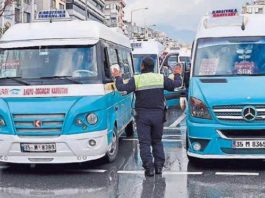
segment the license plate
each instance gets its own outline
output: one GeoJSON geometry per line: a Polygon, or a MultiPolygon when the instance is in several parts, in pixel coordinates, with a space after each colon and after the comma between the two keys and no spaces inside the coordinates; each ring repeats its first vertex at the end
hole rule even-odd
{"type": "Polygon", "coordinates": [[[240,149],[261,149],[265,148],[265,140],[241,140],[237,141],[234,141],[233,144],[233,148],[240,149]]]}
{"type": "Polygon", "coordinates": [[[40,152],[38,153],[45,152],[56,152],[56,144],[54,143],[40,143],[36,144],[30,143],[21,143],[21,151],[24,152],[40,152]]]}

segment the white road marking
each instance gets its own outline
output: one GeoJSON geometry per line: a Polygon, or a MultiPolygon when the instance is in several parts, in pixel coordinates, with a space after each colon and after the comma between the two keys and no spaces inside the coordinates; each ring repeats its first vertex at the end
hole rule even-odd
{"type": "Polygon", "coordinates": [[[202,172],[166,172],[166,171],[162,173],[165,175],[201,175],[204,173],[202,172]]]}
{"type": "MultiPolygon", "coordinates": [[[[201,175],[204,173],[202,172],[177,172],[167,171],[163,171],[163,175],[201,175]]],[[[144,174],[144,171],[119,171],[116,173],[121,174],[140,174],[140,175],[144,174]]]]}
{"type": "Polygon", "coordinates": [[[162,129],[167,130],[181,130],[181,128],[179,127],[165,127],[162,129]]]}
{"type": "Polygon", "coordinates": [[[94,173],[103,173],[107,172],[107,170],[97,169],[89,169],[85,170],[81,170],[80,172],[94,173]]]}
{"type": "Polygon", "coordinates": [[[170,128],[178,126],[186,117],[186,114],[184,113],[179,117],[178,118],[174,123],[169,126],[170,128]]]}
{"type": "Polygon", "coordinates": [[[162,139],[163,142],[183,142],[183,140],[179,139],[178,140],[170,139],[162,139]]]}
{"type": "Polygon", "coordinates": [[[220,175],[233,176],[259,176],[259,173],[255,173],[241,172],[216,172],[216,175],[220,175]]]}
{"type": "Polygon", "coordinates": [[[121,174],[144,174],[144,171],[119,171],[116,173],[121,174]]]}
{"type": "Polygon", "coordinates": [[[163,137],[181,137],[183,135],[163,135],[163,137]]]}

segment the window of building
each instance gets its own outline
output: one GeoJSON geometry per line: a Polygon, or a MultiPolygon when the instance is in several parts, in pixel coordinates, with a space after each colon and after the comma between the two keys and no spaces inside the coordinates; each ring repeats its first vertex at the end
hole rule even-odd
{"type": "Polygon", "coordinates": [[[250,13],[251,15],[252,11],[252,7],[248,7],[247,9],[247,13],[250,13]]]}
{"type": "Polygon", "coordinates": [[[52,9],[56,9],[56,0],[51,0],[51,7],[52,9]]]}
{"type": "Polygon", "coordinates": [[[24,16],[22,17],[25,19],[23,19],[25,23],[30,23],[31,21],[31,14],[27,12],[24,12],[24,16]]]}
{"type": "Polygon", "coordinates": [[[32,0],[24,0],[24,3],[30,5],[31,1],[32,0]]]}
{"type": "Polygon", "coordinates": [[[109,4],[105,6],[106,9],[110,9],[110,5],[109,4]]]}
{"type": "Polygon", "coordinates": [[[73,3],[66,3],[66,9],[73,9],[73,3]]]}
{"type": "Polygon", "coordinates": [[[65,8],[64,4],[60,3],[59,4],[59,8],[60,10],[64,10],[65,8]]]}
{"type": "Polygon", "coordinates": [[[20,23],[21,21],[20,9],[16,8],[15,9],[15,23],[20,23]]]}

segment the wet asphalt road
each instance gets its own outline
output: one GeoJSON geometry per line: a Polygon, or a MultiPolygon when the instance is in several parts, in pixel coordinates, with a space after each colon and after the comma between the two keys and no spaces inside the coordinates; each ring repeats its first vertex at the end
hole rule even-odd
{"type": "Polygon", "coordinates": [[[168,128],[180,115],[180,111],[169,111],[170,119],[165,125],[164,136],[164,143],[166,155],[166,163],[163,176],[157,176],[153,178],[145,178],[140,159],[138,143],[136,137],[130,139],[123,137],[120,141],[120,152],[117,160],[111,164],[107,164],[100,160],[83,164],[69,165],[39,165],[30,167],[29,165],[10,166],[0,165],[0,198],[49,197],[59,197],[66,198],[70,197],[87,198],[110,198],[114,197],[125,198],[164,198],[188,197],[231,198],[258,198],[265,197],[265,163],[261,161],[220,161],[208,162],[200,167],[189,164],[186,155],[184,147],[185,147],[185,121],[181,122],[178,126],[173,129],[168,128]]]}

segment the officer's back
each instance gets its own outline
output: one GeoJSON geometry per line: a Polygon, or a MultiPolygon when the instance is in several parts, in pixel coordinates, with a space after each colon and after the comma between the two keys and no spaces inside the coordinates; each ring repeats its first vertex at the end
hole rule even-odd
{"type": "Polygon", "coordinates": [[[154,170],[156,174],[162,174],[162,170],[165,162],[165,156],[162,141],[163,130],[164,112],[164,97],[163,90],[165,89],[171,91],[178,87],[182,84],[180,76],[174,81],[160,74],[153,73],[154,69],[154,61],[149,56],[143,60],[142,67],[142,74],[136,76],[130,79],[128,83],[124,83],[120,72],[114,69],[113,75],[116,79],[116,86],[119,91],[125,91],[129,93],[134,91],[136,95],[136,114],[135,118],[137,127],[137,130],[140,147],[140,155],[143,162],[143,166],[145,170],[145,176],[154,176],[154,170]],[[152,146],[152,152],[150,151],[152,146]]]}
{"type": "Polygon", "coordinates": [[[153,73],[154,67],[153,60],[150,58],[145,58],[144,61],[145,61],[142,67],[142,74],[134,76],[135,77],[131,78],[127,84],[123,84],[123,78],[116,78],[116,86],[119,91],[126,91],[129,93],[135,91],[136,98],[135,109],[145,109],[164,110],[164,103],[165,105],[164,96],[164,92],[163,94],[164,89],[170,91],[174,91],[175,88],[180,86],[182,83],[180,78],[177,80],[173,81],[166,77],[160,74],[153,73]]]}

